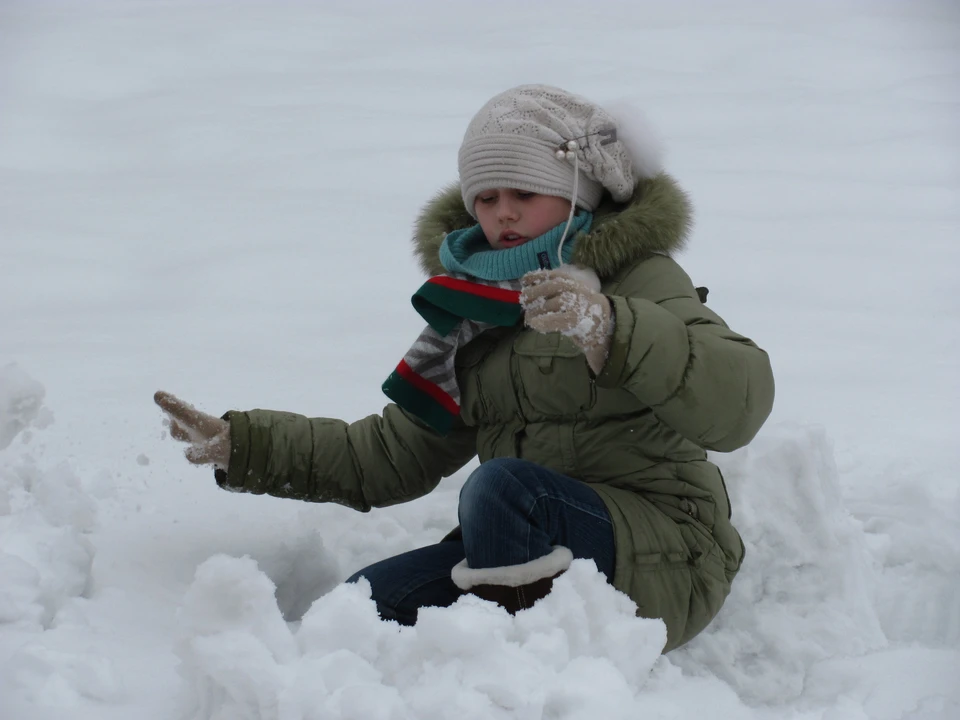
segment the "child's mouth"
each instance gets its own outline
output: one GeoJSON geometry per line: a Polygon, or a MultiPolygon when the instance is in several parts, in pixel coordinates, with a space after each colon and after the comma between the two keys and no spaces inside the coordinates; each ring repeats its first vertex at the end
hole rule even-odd
{"type": "Polygon", "coordinates": [[[514,232],[502,232],[499,240],[501,246],[505,248],[514,247],[522,244],[527,241],[527,238],[514,232]]]}

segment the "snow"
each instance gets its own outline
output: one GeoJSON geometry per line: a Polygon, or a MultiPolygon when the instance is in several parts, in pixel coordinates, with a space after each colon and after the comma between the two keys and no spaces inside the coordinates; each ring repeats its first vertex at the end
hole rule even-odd
{"type": "Polygon", "coordinates": [[[950,2],[615,2],[589,7],[567,3],[359,3],[12,0],[0,6],[0,487],[0,718],[7,720],[146,718],[520,718],[651,717],[944,719],[960,717],[960,506],[956,398],[960,396],[960,304],[956,299],[960,205],[960,7],[950,2]],[[421,279],[407,239],[419,206],[455,176],[455,151],[471,114],[494,93],[523,82],[544,82],[641,107],[664,140],[665,166],[692,195],[698,223],[681,263],[723,317],[770,352],[779,389],[774,415],[751,447],[715,458],[725,475],[748,554],[721,616],[694,642],[662,658],[663,624],[638,618],[588,562],[576,561],[539,606],[513,617],[475,598],[428,612],[414,629],[377,621],[365,586],[339,583],[369,562],[437,540],[454,524],[457,493],[469,467],[417,502],[370,513],[224,492],[167,437],[151,394],[162,387],[216,415],[230,408],[266,407],[353,420],[383,407],[379,386],[423,324],[406,301],[421,279]]]}
{"type": "Polygon", "coordinates": [[[302,717],[405,718],[453,716],[469,718],[512,717],[570,717],[576,706],[597,709],[597,681],[610,695],[603,700],[619,718],[665,700],[642,691],[666,637],[661,621],[635,619],[633,603],[601,580],[592,561],[576,561],[547,601],[514,618],[495,605],[467,595],[454,608],[425,610],[414,628],[379,621],[366,583],[339,586],[313,604],[294,632],[288,628],[273,599],[273,585],[251,560],[217,556],[202,565],[186,597],[182,617],[186,636],[180,641],[183,675],[194,688],[187,717],[260,718],[302,717]]]}

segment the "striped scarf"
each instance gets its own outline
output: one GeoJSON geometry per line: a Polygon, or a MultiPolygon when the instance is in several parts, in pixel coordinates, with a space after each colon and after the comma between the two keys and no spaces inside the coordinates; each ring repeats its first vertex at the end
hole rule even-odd
{"type": "Polygon", "coordinates": [[[428,324],[382,387],[384,393],[401,407],[419,418],[442,435],[449,433],[454,420],[460,413],[460,393],[455,371],[456,352],[485,330],[496,326],[507,327],[515,325],[523,313],[519,302],[521,280],[480,281],[463,276],[439,275],[429,279],[413,296],[413,305],[428,324]]]}

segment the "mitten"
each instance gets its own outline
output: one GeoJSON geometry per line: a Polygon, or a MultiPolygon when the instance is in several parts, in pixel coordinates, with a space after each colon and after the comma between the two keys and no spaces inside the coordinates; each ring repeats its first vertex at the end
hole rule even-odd
{"type": "Polygon", "coordinates": [[[570,338],[583,352],[589,366],[596,376],[601,372],[609,354],[614,328],[614,319],[610,302],[600,291],[600,281],[591,269],[566,265],[556,270],[541,270],[528,273],[521,278],[521,304],[525,312],[525,325],[542,333],[558,332],[570,338]]]}
{"type": "Polygon", "coordinates": [[[174,439],[188,443],[185,453],[186,458],[193,464],[212,464],[223,470],[227,470],[231,451],[230,432],[230,424],[222,419],[199,411],[189,404],[169,393],[158,391],[154,396],[154,401],[168,416],[170,434],[174,439]]]}

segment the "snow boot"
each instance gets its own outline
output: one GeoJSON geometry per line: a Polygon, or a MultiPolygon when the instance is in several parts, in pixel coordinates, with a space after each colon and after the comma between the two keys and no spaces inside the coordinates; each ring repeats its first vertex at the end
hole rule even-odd
{"type": "Polygon", "coordinates": [[[573,559],[571,551],[563,546],[555,546],[550,554],[532,561],[519,565],[489,568],[470,568],[465,559],[452,569],[451,575],[454,582],[458,587],[483,599],[499,604],[512,614],[531,607],[551,591],[554,579],[566,571],[573,559]]]}

